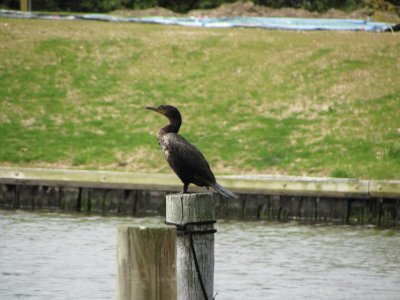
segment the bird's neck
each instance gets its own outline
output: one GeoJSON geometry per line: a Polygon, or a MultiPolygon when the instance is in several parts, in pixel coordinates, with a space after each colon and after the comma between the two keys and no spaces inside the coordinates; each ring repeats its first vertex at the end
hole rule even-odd
{"type": "Polygon", "coordinates": [[[162,135],[169,133],[178,133],[179,130],[181,125],[182,121],[180,117],[176,117],[178,118],[171,118],[169,119],[170,123],[166,126],[160,129],[160,130],[159,134],[162,135]]]}

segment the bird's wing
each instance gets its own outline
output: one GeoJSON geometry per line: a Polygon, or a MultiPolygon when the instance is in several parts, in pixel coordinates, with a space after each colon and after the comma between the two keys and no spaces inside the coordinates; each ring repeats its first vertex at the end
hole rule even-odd
{"type": "Polygon", "coordinates": [[[207,161],[203,155],[195,146],[188,142],[188,141],[178,134],[170,133],[174,135],[173,139],[172,137],[168,149],[169,153],[169,157],[168,161],[173,169],[177,174],[182,179],[181,175],[188,177],[192,177],[192,180],[204,180],[203,184],[207,185],[208,182],[215,182],[215,178],[213,174],[207,161]]]}

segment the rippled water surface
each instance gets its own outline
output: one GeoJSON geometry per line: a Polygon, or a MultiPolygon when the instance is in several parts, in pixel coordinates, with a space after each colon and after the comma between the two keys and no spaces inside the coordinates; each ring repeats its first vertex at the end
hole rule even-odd
{"type": "MultiPolygon", "coordinates": [[[[295,223],[231,222],[220,221],[217,225],[215,279],[216,300],[275,299],[400,299],[400,232],[392,229],[377,229],[372,227],[299,225],[295,223]]],[[[37,213],[0,211],[0,300],[27,299],[115,299],[116,273],[116,227],[120,224],[146,224],[162,222],[161,218],[140,218],[86,216],[69,214],[37,213]]]]}

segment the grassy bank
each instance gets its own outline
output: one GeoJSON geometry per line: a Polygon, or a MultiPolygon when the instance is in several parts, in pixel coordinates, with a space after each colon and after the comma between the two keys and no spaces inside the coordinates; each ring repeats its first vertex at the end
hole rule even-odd
{"type": "Polygon", "coordinates": [[[163,172],[170,172],[155,140],[156,131],[167,122],[163,117],[143,109],[145,105],[173,104],[179,107],[183,115],[182,133],[202,150],[217,173],[258,173],[369,178],[374,179],[400,179],[400,35],[353,32],[292,32],[255,29],[208,29],[136,24],[0,19],[0,165],[49,166],[163,172]]]}

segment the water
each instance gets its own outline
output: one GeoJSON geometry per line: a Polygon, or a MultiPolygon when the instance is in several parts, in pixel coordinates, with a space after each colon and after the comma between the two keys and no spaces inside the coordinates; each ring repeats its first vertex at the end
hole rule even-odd
{"type": "MultiPolygon", "coordinates": [[[[362,226],[323,226],[257,222],[221,221],[217,225],[216,245],[215,290],[218,294],[215,300],[308,299],[400,299],[400,231],[362,226]]],[[[146,224],[162,222],[161,218],[139,218],[86,216],[70,214],[37,213],[0,211],[0,300],[27,299],[97,299],[115,299],[116,273],[116,225],[126,223],[146,224]]]]}

